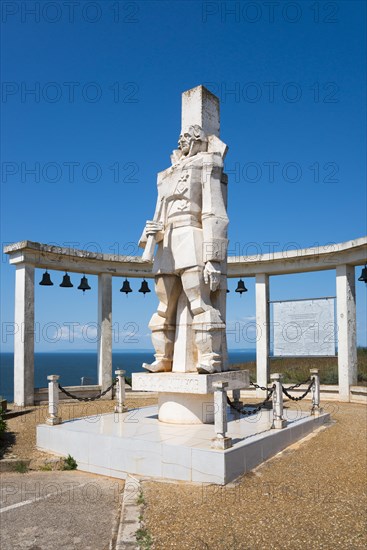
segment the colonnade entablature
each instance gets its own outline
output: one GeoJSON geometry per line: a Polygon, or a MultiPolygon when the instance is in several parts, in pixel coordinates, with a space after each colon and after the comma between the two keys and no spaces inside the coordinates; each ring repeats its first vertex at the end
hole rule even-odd
{"type": "MultiPolygon", "coordinates": [[[[253,256],[228,256],[228,278],[245,277],[253,277],[260,273],[270,275],[280,275],[304,272],[335,269],[341,265],[348,265],[357,266],[365,263],[367,254],[367,237],[363,237],[342,243],[330,243],[322,246],[264,254],[253,256]]],[[[4,247],[4,253],[9,255],[10,264],[25,264],[42,269],[66,271],[96,275],[107,272],[113,276],[143,278],[152,278],[151,265],[144,261],[138,256],[133,256],[106,254],[28,241],[21,241],[4,247]]]]}

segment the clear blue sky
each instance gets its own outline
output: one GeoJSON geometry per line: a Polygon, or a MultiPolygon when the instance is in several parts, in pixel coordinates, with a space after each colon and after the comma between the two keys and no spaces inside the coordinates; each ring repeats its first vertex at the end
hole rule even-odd
{"type": "MultiPolygon", "coordinates": [[[[202,2],[198,1],[80,2],[68,7],[62,2],[2,2],[2,130],[1,237],[2,245],[24,239],[120,254],[140,254],[136,244],[146,219],[152,218],[156,194],[156,173],[167,167],[180,130],[181,92],[202,83],[221,98],[221,137],[229,146],[226,167],[229,177],[230,254],[246,254],[310,246],[346,241],[366,234],[366,3],[352,0],[345,2],[277,2],[272,9],[264,2],[202,2]],[[37,5],[40,12],[29,13],[37,5]]],[[[75,334],[75,342],[52,341],[52,323],[76,322],[81,327],[97,320],[97,285],[94,277],[88,278],[93,290],[87,293],[58,288],[62,273],[53,273],[54,288],[36,287],[36,320],[40,328],[40,340],[36,345],[37,351],[79,348],[95,349],[91,327],[89,342],[75,334]]],[[[145,297],[136,292],[127,298],[118,292],[122,280],[114,281],[113,315],[120,338],[115,348],[150,348],[147,323],[157,301],[152,294],[145,297]],[[133,331],[138,335],[121,337],[133,331]]],[[[271,300],[335,295],[335,273],[331,272],[271,278],[271,300]]],[[[250,291],[241,298],[233,292],[237,281],[229,281],[228,324],[232,329],[252,320],[255,313],[254,280],[245,280],[250,291]]],[[[13,322],[14,270],[2,257],[1,313],[3,323],[13,322]]],[[[357,282],[358,344],[366,345],[366,287],[357,282]]],[[[254,342],[229,335],[229,347],[254,347],[254,342]]],[[[12,340],[3,336],[2,350],[12,350],[12,340]]],[[[140,285],[138,280],[130,282],[136,291],[140,285]]]]}

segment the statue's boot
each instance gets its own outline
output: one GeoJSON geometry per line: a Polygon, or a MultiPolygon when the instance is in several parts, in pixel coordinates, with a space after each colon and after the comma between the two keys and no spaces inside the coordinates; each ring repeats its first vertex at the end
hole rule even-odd
{"type": "Polygon", "coordinates": [[[197,371],[202,374],[211,374],[222,371],[222,344],[225,337],[225,326],[218,311],[213,308],[204,312],[194,316],[192,327],[194,331],[195,338],[195,342],[198,352],[197,371]]]}
{"type": "Polygon", "coordinates": [[[147,370],[151,372],[170,372],[172,369],[172,360],[162,359],[160,360],[156,360],[152,363],[151,364],[145,363],[142,364],[142,367],[147,370]]]}
{"type": "Polygon", "coordinates": [[[175,327],[167,322],[167,319],[161,316],[157,313],[154,313],[149,323],[149,327],[152,331],[152,341],[155,351],[155,360],[152,364],[145,363],[141,364],[143,368],[151,372],[168,372],[172,371],[173,355],[175,332],[175,327]]]}
{"type": "Polygon", "coordinates": [[[213,374],[217,372],[221,372],[221,362],[219,361],[215,361],[211,359],[210,358],[207,362],[201,361],[197,366],[197,372],[200,374],[213,374]]]}

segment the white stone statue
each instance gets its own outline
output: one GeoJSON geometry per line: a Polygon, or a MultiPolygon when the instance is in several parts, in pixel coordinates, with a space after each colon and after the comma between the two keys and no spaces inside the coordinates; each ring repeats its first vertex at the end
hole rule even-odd
{"type": "MultiPolygon", "coordinates": [[[[152,340],[155,350],[155,361],[151,364],[144,364],[143,367],[152,372],[172,372],[173,358],[184,348],[178,344],[178,308],[179,298],[182,293],[186,296],[191,326],[189,331],[182,331],[182,338],[192,339],[184,344],[190,348],[191,364],[179,370],[210,374],[227,369],[222,358],[226,354],[225,331],[225,319],[218,307],[218,293],[224,293],[224,305],[226,288],[222,288],[226,270],[228,220],[223,189],[224,185],[223,162],[227,147],[214,135],[207,135],[198,123],[185,126],[179,138],[178,147],[171,156],[172,166],[158,174],[158,200],[153,220],[147,221],[138,246],[145,248],[143,258],[151,262],[154,253],[155,245],[159,244],[153,262],[153,272],[155,276],[155,287],[159,302],[157,312],[152,316],[149,325],[152,331],[152,340]]],[[[205,88],[201,87],[199,99],[202,103],[202,90],[211,95],[205,88]]],[[[183,353],[182,362],[187,359],[183,353]]]]}

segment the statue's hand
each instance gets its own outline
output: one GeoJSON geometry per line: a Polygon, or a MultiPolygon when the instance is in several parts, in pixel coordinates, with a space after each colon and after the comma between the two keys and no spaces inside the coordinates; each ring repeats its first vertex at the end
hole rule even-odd
{"type": "Polygon", "coordinates": [[[149,220],[146,222],[145,231],[147,236],[151,235],[155,235],[159,232],[163,231],[163,223],[161,222],[157,222],[149,220]]]}
{"type": "Polygon", "coordinates": [[[207,261],[205,265],[203,274],[205,283],[210,285],[210,290],[213,292],[217,290],[219,286],[220,282],[221,271],[219,269],[219,264],[216,262],[207,261]]]}

